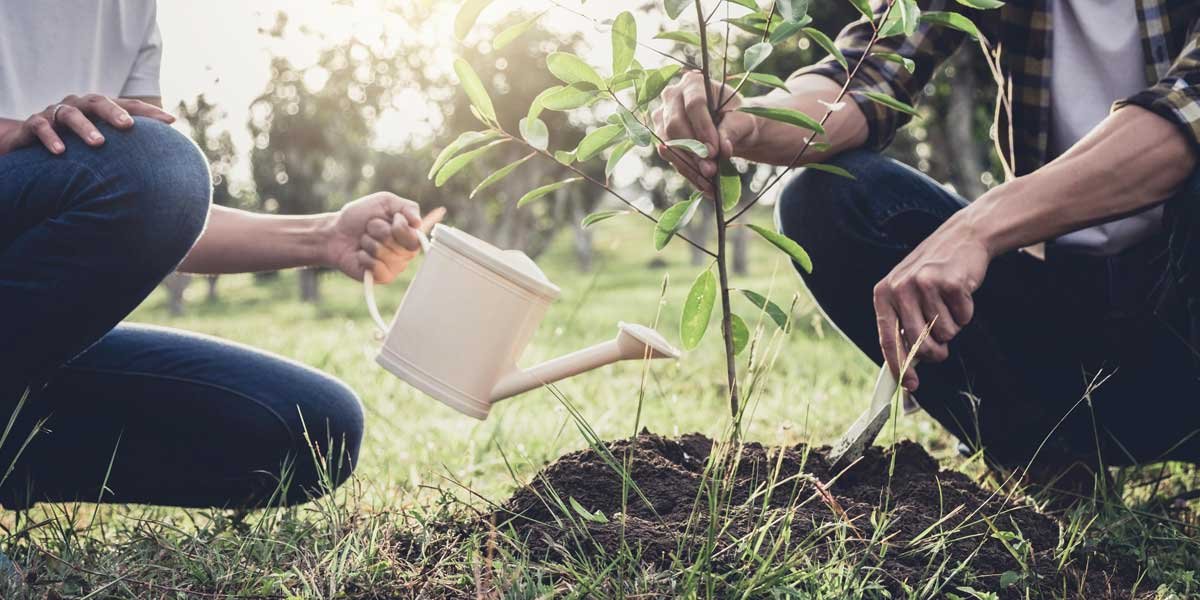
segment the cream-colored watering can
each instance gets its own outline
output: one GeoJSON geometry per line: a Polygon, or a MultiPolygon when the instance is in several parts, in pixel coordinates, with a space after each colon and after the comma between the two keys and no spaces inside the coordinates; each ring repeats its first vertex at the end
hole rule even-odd
{"type": "Polygon", "coordinates": [[[388,371],[441,402],[471,417],[486,419],[492,403],[623,359],[678,358],[679,352],[658,332],[642,325],[619,323],[617,338],[522,370],[516,364],[549,306],[561,292],[526,254],[513,250],[504,251],[452,227],[436,224],[431,243],[421,237],[426,258],[409,286],[390,326],[382,318],[375,302],[370,271],[364,278],[365,297],[369,312],[385,337],[376,361],[388,371]]]}

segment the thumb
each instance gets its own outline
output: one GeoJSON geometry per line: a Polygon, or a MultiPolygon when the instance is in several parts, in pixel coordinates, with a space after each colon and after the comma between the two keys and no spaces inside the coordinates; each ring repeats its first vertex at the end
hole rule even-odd
{"type": "Polygon", "coordinates": [[[757,131],[757,121],[753,116],[740,112],[732,111],[725,114],[718,128],[718,135],[721,145],[719,155],[724,158],[732,157],[746,147],[757,131]]]}
{"type": "Polygon", "coordinates": [[[424,215],[420,228],[427,234],[432,230],[433,226],[441,222],[448,211],[445,207],[438,207],[424,215]]]}

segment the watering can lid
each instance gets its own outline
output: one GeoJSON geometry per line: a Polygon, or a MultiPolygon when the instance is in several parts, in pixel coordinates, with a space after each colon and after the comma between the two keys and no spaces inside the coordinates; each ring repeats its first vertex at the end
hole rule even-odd
{"type": "Polygon", "coordinates": [[[502,250],[486,242],[455,228],[438,223],[431,232],[435,245],[441,245],[479,264],[532,293],[552,301],[560,295],[560,288],[553,284],[529,257],[519,250],[502,250]]]}

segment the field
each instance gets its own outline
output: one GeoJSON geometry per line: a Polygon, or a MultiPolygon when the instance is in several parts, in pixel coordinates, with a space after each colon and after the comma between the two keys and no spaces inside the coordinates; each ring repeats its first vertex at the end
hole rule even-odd
{"type": "MultiPolygon", "coordinates": [[[[728,439],[729,420],[716,336],[678,362],[654,362],[646,372],[639,362],[623,363],[557,385],[587,427],[549,390],[538,390],[497,405],[486,423],[469,419],[412,390],[373,363],[377,343],[357,284],[334,273],[324,276],[320,305],[299,303],[294,272],[263,285],[246,276],[221,277],[219,302],[205,303],[203,280],[192,282],[185,317],[169,317],[162,289],[149,298],[130,320],[169,325],[244,342],[313,365],[347,381],[359,394],[367,410],[367,435],[355,478],[334,495],[302,507],[242,514],[224,511],[187,511],[149,507],[41,506],[27,514],[5,514],[3,546],[26,582],[5,581],[5,598],[190,598],[194,597],[375,598],[472,595],[527,598],[561,596],[875,597],[885,592],[875,582],[887,576],[862,567],[861,557],[818,563],[759,561],[752,556],[731,575],[708,568],[709,562],[644,566],[633,547],[604,558],[565,557],[557,564],[540,564],[518,544],[496,539],[503,533],[470,530],[468,525],[562,454],[589,448],[589,440],[629,438],[643,428],[668,437],[696,431],[715,439],[728,439]]],[[[747,409],[744,438],[770,446],[831,443],[866,404],[875,367],[822,320],[791,269],[775,252],[751,244],[750,273],[736,284],[765,292],[785,307],[796,295],[795,330],[782,340],[767,326],[760,350],[778,353],[747,409]]],[[[538,263],[563,291],[522,360],[528,365],[613,336],[617,320],[653,323],[676,341],[679,305],[695,272],[681,243],[663,252],[668,267],[650,266],[647,229],[639,223],[623,228],[610,222],[598,228],[594,271],[577,273],[566,234],[538,263]]],[[[1200,592],[1200,541],[1195,530],[1195,505],[1157,501],[1194,487],[1195,469],[1178,465],[1126,471],[1116,477],[1123,496],[1084,506],[1065,517],[1059,549],[1038,548],[1071,559],[1084,550],[1120,566],[1140,597],[1190,597],[1200,592]]],[[[909,415],[886,428],[879,442],[914,439],[947,467],[984,480],[979,461],[958,457],[950,438],[924,415],[909,415]]],[[[914,587],[903,595],[990,598],[989,581],[970,585],[968,563],[955,584],[914,587]]],[[[380,304],[393,308],[404,292],[402,280],[382,291],[380,304]]],[[[1010,580],[1001,590],[1001,597],[1025,597],[1010,580]]],[[[1077,597],[1065,584],[1056,596],[1077,597]]],[[[753,323],[750,304],[740,310],[753,323]]]]}

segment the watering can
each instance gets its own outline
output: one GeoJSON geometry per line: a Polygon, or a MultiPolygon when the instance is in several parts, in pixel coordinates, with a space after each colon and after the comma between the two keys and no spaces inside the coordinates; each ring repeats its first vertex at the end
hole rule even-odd
{"type": "Polygon", "coordinates": [[[432,231],[432,243],[421,234],[425,260],[409,286],[390,326],[381,316],[374,298],[372,274],[368,271],[363,278],[366,306],[384,338],[375,362],[410,385],[462,413],[481,420],[486,418],[493,403],[623,359],[676,358],[681,354],[658,331],[642,325],[619,322],[616,338],[522,370],[517,363],[550,305],[561,292],[526,254],[515,250],[502,250],[453,227],[437,224],[432,231]]]}

